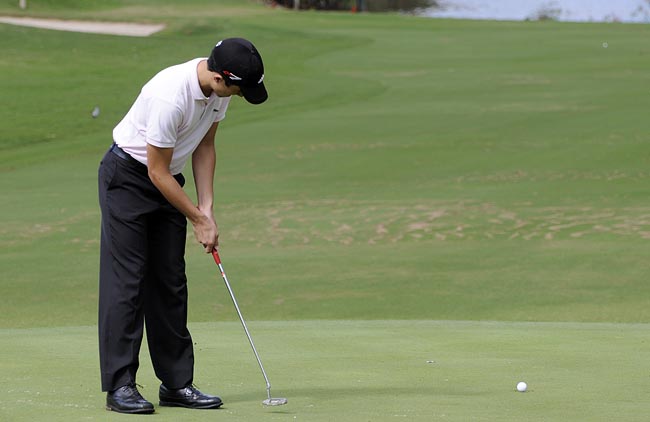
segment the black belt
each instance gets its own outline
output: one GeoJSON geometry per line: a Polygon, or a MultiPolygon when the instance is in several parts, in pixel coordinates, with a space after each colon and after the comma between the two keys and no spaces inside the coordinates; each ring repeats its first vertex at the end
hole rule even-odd
{"type": "Polygon", "coordinates": [[[130,155],[124,151],[115,143],[113,143],[110,149],[111,152],[120,158],[127,161],[134,163],[142,164],[130,155]]]}
{"type": "MultiPolygon", "coordinates": [[[[116,155],[118,157],[130,163],[136,165],[130,166],[147,175],[148,170],[146,165],[142,163],[137,160],[120,148],[117,144],[113,143],[109,151],[116,155]]],[[[172,176],[177,180],[181,187],[183,187],[185,183],[185,179],[182,173],[177,173],[172,176]]]]}

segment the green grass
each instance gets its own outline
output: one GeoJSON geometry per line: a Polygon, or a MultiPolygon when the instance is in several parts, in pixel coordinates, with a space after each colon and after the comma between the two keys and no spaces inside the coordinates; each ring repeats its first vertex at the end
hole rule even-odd
{"type": "MultiPolygon", "coordinates": [[[[0,86],[5,106],[0,109],[0,239],[2,370],[8,377],[0,401],[0,420],[36,420],[45,406],[53,411],[51,421],[110,418],[101,408],[94,328],[96,321],[99,222],[96,188],[97,165],[111,142],[111,132],[146,81],[161,68],[206,54],[218,39],[229,36],[250,37],[264,55],[269,103],[253,107],[236,98],[218,132],[217,206],[222,258],[244,313],[253,326],[276,386],[292,400],[289,408],[260,410],[256,370],[215,265],[188,236],[190,319],[209,349],[197,352],[197,383],[220,390],[233,406],[222,411],[237,420],[269,419],[336,420],[506,420],[639,420],[650,410],[638,392],[648,370],[643,349],[650,321],[647,246],[650,239],[648,77],[650,28],[646,25],[443,21],[390,14],[298,13],[265,7],[257,1],[193,0],[29,1],[27,13],[8,0],[0,2],[0,14],[120,21],[164,22],[166,30],[147,38],[79,34],[0,25],[0,86]],[[532,393],[521,395],[511,392],[520,377],[530,382],[532,393]],[[64,388],[70,403],[55,400],[56,388],[64,388]],[[212,340],[212,332],[224,331],[228,341],[212,340]],[[448,366],[421,364],[431,356],[448,366]],[[38,391],[44,397],[23,398],[24,391],[38,391]],[[102,109],[98,119],[89,117],[96,104],[102,109]],[[217,369],[223,367],[228,381],[221,383],[217,369]],[[61,358],[50,366],[47,351],[61,358]]],[[[146,395],[155,397],[155,381],[145,367],[146,395]]],[[[160,410],[161,417],[186,419],[187,411],[160,410]]],[[[185,189],[194,196],[191,180],[185,189]]]]}
{"type": "MultiPolygon", "coordinates": [[[[252,322],[250,326],[272,384],[272,396],[289,398],[287,406],[264,408],[260,402],[266,397],[264,381],[239,323],[204,323],[191,325],[197,362],[194,381],[205,391],[221,395],[226,405],[218,411],[193,411],[171,408],[156,408],[156,421],[198,421],[225,418],[234,421],[313,421],[520,421],[646,421],[648,408],[644,386],[648,375],[638,369],[648,367],[648,324],[612,324],[464,322],[444,321],[286,321],[280,322],[252,322]],[[526,393],[515,392],[515,385],[523,379],[530,385],[526,393]]],[[[20,421],[123,420],[125,416],[103,411],[105,397],[89,374],[97,368],[95,327],[70,327],[53,329],[9,329],[0,331],[3,349],[10,358],[0,361],[4,381],[0,391],[0,414],[5,420],[20,421]]],[[[138,381],[144,396],[155,401],[158,384],[148,359],[142,359],[138,381]]]]}

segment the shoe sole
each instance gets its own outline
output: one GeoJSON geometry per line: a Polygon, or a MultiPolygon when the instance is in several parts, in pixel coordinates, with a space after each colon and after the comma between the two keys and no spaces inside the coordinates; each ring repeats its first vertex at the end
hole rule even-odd
{"type": "Polygon", "coordinates": [[[192,409],[216,409],[222,406],[224,404],[221,402],[216,404],[200,405],[187,405],[182,403],[167,401],[162,401],[162,399],[159,403],[160,406],[173,407],[182,407],[192,409]]]}
{"type": "Polygon", "coordinates": [[[122,410],[115,408],[113,408],[107,405],[105,410],[111,411],[118,412],[116,413],[133,414],[151,414],[155,412],[155,408],[147,409],[140,409],[126,410],[122,410]]]}

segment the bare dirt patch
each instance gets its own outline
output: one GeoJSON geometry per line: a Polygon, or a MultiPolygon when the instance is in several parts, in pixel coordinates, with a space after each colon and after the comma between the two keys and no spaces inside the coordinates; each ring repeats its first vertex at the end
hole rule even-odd
{"type": "Polygon", "coordinates": [[[267,203],[263,206],[242,208],[225,206],[222,214],[229,217],[222,222],[230,241],[253,243],[261,247],[291,243],[298,244],[337,243],[344,245],[357,244],[378,244],[433,240],[444,241],[480,240],[484,239],[561,240],[580,238],[611,238],[650,239],[650,208],[600,208],[568,206],[535,206],[531,204],[520,204],[505,208],[493,204],[476,201],[446,202],[424,200],[413,203],[398,203],[390,201],[292,201],[281,203],[267,203]]]}

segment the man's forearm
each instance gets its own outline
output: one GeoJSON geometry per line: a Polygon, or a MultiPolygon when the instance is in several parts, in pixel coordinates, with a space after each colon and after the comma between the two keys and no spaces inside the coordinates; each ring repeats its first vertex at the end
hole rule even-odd
{"type": "Polygon", "coordinates": [[[193,175],[194,177],[197,195],[198,206],[202,211],[212,213],[214,196],[213,183],[216,164],[216,154],[214,142],[215,137],[218,126],[218,123],[214,123],[210,129],[206,134],[194,152],[192,156],[193,175]]]}
{"type": "Polygon", "coordinates": [[[215,172],[216,156],[213,144],[211,149],[209,145],[203,145],[194,152],[192,159],[193,169],[193,174],[196,188],[198,205],[199,209],[209,211],[213,209],[214,190],[213,181],[215,172]]]}
{"type": "Polygon", "coordinates": [[[194,204],[171,174],[172,173],[161,171],[155,171],[149,170],[149,176],[152,182],[169,202],[192,222],[195,224],[203,218],[205,218],[205,216],[194,204]]]}
{"type": "MultiPolygon", "coordinates": [[[[149,144],[147,146],[147,164],[149,177],[153,183],[162,194],[169,202],[173,206],[190,220],[193,226],[193,230],[197,241],[204,246],[206,253],[210,253],[214,247],[218,246],[218,229],[214,220],[211,210],[201,209],[195,206],[194,204],[170,172],[169,168],[173,155],[173,149],[169,148],[162,148],[149,144]]],[[[206,178],[202,175],[202,193],[205,189],[204,185],[206,178]]],[[[211,194],[202,200],[211,202],[211,194]]],[[[200,170],[198,171],[204,174],[204,171],[200,170]]]]}

